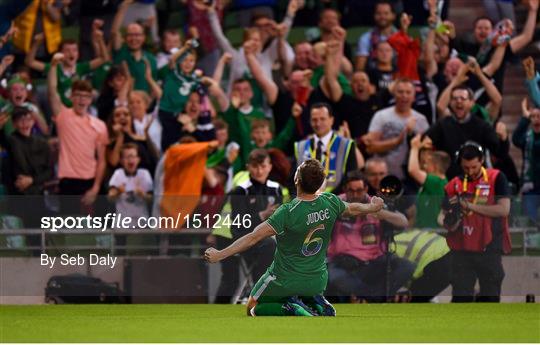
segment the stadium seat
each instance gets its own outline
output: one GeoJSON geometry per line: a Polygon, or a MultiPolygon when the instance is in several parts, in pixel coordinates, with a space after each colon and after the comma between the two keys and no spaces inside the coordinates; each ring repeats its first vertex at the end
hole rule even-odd
{"type": "Polygon", "coordinates": [[[238,255],[239,259],[239,264],[240,268],[241,278],[240,282],[232,298],[232,304],[236,304],[240,303],[242,304],[246,304],[250,293],[254,285],[254,281],[251,273],[254,265],[246,262],[242,256],[238,255]]]}

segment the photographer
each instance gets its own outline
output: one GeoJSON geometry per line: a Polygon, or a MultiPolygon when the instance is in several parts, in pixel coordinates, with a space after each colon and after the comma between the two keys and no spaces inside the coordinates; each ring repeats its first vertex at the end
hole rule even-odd
{"type": "MultiPolygon", "coordinates": [[[[339,296],[358,296],[370,302],[386,302],[387,256],[387,243],[384,232],[386,228],[382,222],[386,222],[397,228],[405,228],[408,224],[406,217],[397,211],[382,210],[375,214],[352,218],[342,217],[336,221],[328,251],[329,261],[329,283],[339,296]]],[[[391,269],[389,293],[391,297],[410,279],[415,269],[415,265],[390,253],[389,262],[391,269]]],[[[347,202],[368,202],[372,198],[368,194],[368,183],[366,178],[360,171],[353,171],[348,176],[345,191],[340,197],[347,202]]]]}
{"type": "Polygon", "coordinates": [[[504,277],[501,254],[511,252],[511,247],[508,226],[508,216],[510,209],[509,186],[505,175],[500,170],[483,168],[484,158],[484,149],[473,141],[464,143],[457,154],[457,161],[465,173],[454,178],[445,187],[447,198],[443,201],[442,210],[439,216],[439,221],[448,230],[447,241],[452,253],[452,302],[472,302],[474,298],[474,289],[477,278],[480,286],[480,292],[475,301],[490,302],[499,302],[500,298],[502,281],[504,277]]]}

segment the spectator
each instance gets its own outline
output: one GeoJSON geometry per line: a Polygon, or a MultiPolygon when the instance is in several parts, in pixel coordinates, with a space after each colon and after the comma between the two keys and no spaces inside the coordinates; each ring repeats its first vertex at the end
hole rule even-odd
{"type": "MultiPolygon", "coordinates": [[[[56,90],[58,86],[56,68],[64,57],[61,53],[56,53],[52,59],[47,81],[49,100],[54,115],[53,117],[56,127],[60,144],[59,162],[58,167],[59,189],[60,195],[82,195],[81,201],[83,205],[90,206],[95,200],[99,192],[104,177],[106,164],[105,153],[105,148],[108,143],[107,129],[104,122],[90,115],[88,111],[92,98],[92,88],[89,82],[77,80],[72,85],[72,92],[70,97],[73,104],[72,108],[64,107],[56,90]]],[[[70,200],[66,200],[72,208],[75,204],[70,200]]]]}
{"type": "MultiPolygon", "coordinates": [[[[236,50],[224,35],[215,10],[215,5],[207,7],[208,15],[213,34],[217,40],[219,45],[224,52],[231,54],[232,60],[228,86],[226,89],[227,93],[231,92],[234,81],[241,78],[250,80],[249,72],[243,51],[244,47],[236,50]]],[[[270,35],[266,29],[260,30],[257,26],[244,31],[243,44],[250,42],[252,49],[261,65],[262,71],[268,79],[272,77],[272,66],[278,57],[278,40],[273,39],[275,34],[270,35]]],[[[289,4],[288,15],[282,24],[287,27],[286,32],[292,24],[297,7],[289,4]]],[[[257,20],[266,23],[258,23],[259,26],[270,26],[270,31],[274,32],[276,24],[267,17],[262,16],[257,20]]],[[[263,100],[257,89],[254,104],[260,108],[263,104],[263,100]]],[[[288,60],[293,60],[294,57],[292,49],[289,45],[287,48],[288,60]]],[[[289,3],[297,3],[293,0],[289,3]]],[[[252,86],[255,87],[254,82],[252,86]]]]}
{"type": "Polygon", "coordinates": [[[394,76],[396,72],[393,61],[394,53],[392,46],[386,41],[381,41],[376,45],[373,66],[368,66],[366,70],[370,80],[379,92],[387,90],[394,79],[394,76]]]}
{"type": "Polygon", "coordinates": [[[171,58],[176,50],[182,48],[182,39],[179,31],[174,29],[168,29],[163,32],[161,42],[161,50],[156,55],[156,60],[157,68],[160,69],[167,66],[171,58]]]}
{"type": "Polygon", "coordinates": [[[107,122],[110,115],[116,106],[128,106],[128,95],[132,87],[132,80],[127,70],[127,66],[123,65],[124,66],[112,66],[108,72],[98,97],[96,101],[96,105],[98,116],[102,121],[107,122]]]}
{"type": "MultiPolygon", "coordinates": [[[[0,130],[1,142],[2,146],[6,147],[8,152],[8,157],[7,166],[9,170],[8,176],[5,177],[10,194],[23,195],[38,195],[42,194],[44,187],[44,183],[52,179],[53,174],[52,167],[50,163],[50,150],[47,141],[42,137],[33,133],[33,129],[35,122],[35,116],[32,111],[25,107],[15,106],[11,114],[11,118],[15,132],[6,137],[5,132],[0,130]]],[[[3,113],[0,117],[0,124],[5,126],[7,122],[7,115],[3,113]]],[[[42,200],[34,200],[38,202],[42,200]]]]}
{"type": "Polygon", "coordinates": [[[111,139],[110,143],[107,148],[107,160],[109,168],[116,169],[122,162],[122,149],[126,143],[134,143],[138,148],[138,160],[137,165],[154,173],[159,157],[159,151],[153,144],[152,140],[148,134],[151,123],[150,121],[143,130],[143,135],[137,135],[134,130],[133,117],[128,107],[119,106],[115,108],[108,122],[109,135],[111,139]]]}
{"type": "Polygon", "coordinates": [[[145,91],[149,93],[152,91],[152,87],[147,78],[147,68],[148,64],[151,71],[152,79],[157,79],[157,69],[156,60],[153,54],[143,48],[146,37],[143,27],[137,23],[130,23],[126,29],[125,40],[122,36],[120,30],[125,14],[133,0],[124,0],[121,4],[115,16],[111,30],[111,36],[113,55],[113,60],[115,64],[119,64],[123,62],[127,63],[129,69],[129,73],[134,77],[134,89],[145,91]]]}
{"type": "Polygon", "coordinates": [[[134,134],[138,136],[145,136],[147,133],[153,145],[156,148],[158,152],[161,152],[161,139],[162,127],[154,112],[152,113],[147,113],[147,111],[150,107],[151,98],[143,91],[138,91],[136,90],[129,93],[129,110],[133,117],[134,134]]]}
{"type": "Polygon", "coordinates": [[[534,60],[531,56],[523,60],[523,64],[526,78],[525,82],[529,96],[533,103],[535,107],[540,107],[540,89],[538,85],[540,78],[540,74],[537,72],[535,72],[535,65],[534,60]]]}
{"type": "Polygon", "coordinates": [[[402,180],[406,177],[405,170],[406,160],[408,156],[407,137],[414,134],[423,134],[429,127],[425,116],[412,109],[412,105],[415,95],[415,91],[413,83],[405,79],[397,81],[394,87],[394,93],[396,100],[395,106],[380,110],[375,114],[370,124],[368,137],[366,139],[367,151],[385,159],[389,168],[389,173],[396,176],[402,180]]]}
{"type": "Polygon", "coordinates": [[[130,5],[127,10],[122,24],[124,26],[137,22],[142,23],[144,27],[149,28],[151,39],[154,42],[159,42],[158,27],[157,14],[155,6],[156,0],[131,0],[130,5]]]}
{"type": "MultiPolygon", "coordinates": [[[[336,34],[335,29],[340,28],[341,29],[340,21],[341,17],[340,13],[336,10],[331,8],[324,8],[320,13],[318,26],[320,31],[320,37],[317,39],[312,41],[311,43],[314,44],[318,42],[328,42],[336,38],[336,34]]],[[[342,46],[342,51],[341,68],[344,73],[348,75],[352,74],[353,66],[350,60],[352,57],[352,53],[349,45],[346,44],[342,46]]]]}
{"type": "MultiPolygon", "coordinates": [[[[328,250],[329,266],[329,284],[335,288],[339,296],[345,296],[349,297],[353,295],[371,302],[386,302],[388,297],[393,297],[399,288],[404,285],[412,277],[415,265],[388,252],[389,233],[385,233],[385,222],[404,229],[408,223],[404,215],[396,211],[382,210],[375,214],[359,217],[341,217],[336,221],[328,250]],[[390,265],[390,281],[387,281],[387,265],[390,265]]],[[[339,197],[346,202],[356,202],[369,203],[371,197],[367,194],[368,184],[364,175],[357,171],[352,171],[348,176],[345,185],[345,193],[339,197]]]]}
{"type": "Polygon", "coordinates": [[[473,142],[467,142],[459,150],[458,161],[465,174],[454,177],[445,188],[447,198],[443,203],[440,215],[441,222],[449,232],[447,236],[447,241],[452,253],[452,302],[471,302],[475,300],[475,293],[474,289],[477,279],[480,286],[480,291],[476,298],[477,302],[499,302],[504,272],[501,260],[501,254],[511,252],[510,238],[508,230],[508,217],[510,210],[510,203],[508,183],[504,174],[496,169],[487,169],[482,166],[484,162],[484,152],[482,147],[473,142]],[[454,212],[454,205],[459,203],[463,216],[454,212]]]}
{"type": "Polygon", "coordinates": [[[316,159],[325,167],[326,185],[326,191],[338,192],[339,191],[347,173],[358,169],[363,166],[363,157],[359,163],[358,159],[361,155],[353,141],[337,134],[331,129],[334,122],[334,117],[333,112],[329,105],[325,103],[316,103],[311,108],[311,125],[314,131],[314,136],[295,143],[295,149],[296,167],[300,166],[303,162],[309,159],[316,159]]]}
{"type": "Polygon", "coordinates": [[[423,144],[421,140],[421,135],[417,135],[411,141],[411,147],[409,155],[408,173],[421,187],[418,193],[417,204],[416,227],[423,228],[438,228],[437,218],[440,210],[440,205],[444,195],[444,187],[448,181],[445,175],[447,170],[450,165],[451,159],[447,153],[442,151],[430,151],[422,148],[423,144]]]}
{"type": "MultiPolygon", "coordinates": [[[[466,87],[462,86],[457,86],[452,90],[450,98],[450,108],[452,115],[443,118],[437,121],[426,133],[429,138],[427,145],[432,144],[436,150],[442,150],[452,157],[466,141],[471,140],[477,142],[496,156],[501,156],[505,155],[509,148],[508,140],[501,140],[493,128],[486,122],[482,119],[471,114],[474,104],[472,91],[466,87]]],[[[446,174],[448,178],[452,178],[460,173],[460,167],[456,162],[452,162],[446,174]]]]}
{"type": "Polygon", "coordinates": [[[0,113],[7,115],[7,121],[3,129],[6,136],[12,134],[15,129],[11,117],[15,107],[23,107],[28,109],[34,118],[33,131],[45,135],[49,135],[49,128],[43,115],[37,106],[28,101],[28,89],[31,88],[31,84],[27,84],[26,81],[16,74],[9,81],[7,85],[9,97],[6,103],[0,110],[0,113]]]}
{"type": "Polygon", "coordinates": [[[378,1],[375,7],[374,16],[375,24],[375,28],[374,28],[361,36],[358,42],[358,47],[356,53],[356,62],[355,64],[356,70],[365,70],[368,66],[372,64],[376,57],[375,54],[376,48],[379,42],[385,41],[398,30],[392,25],[396,18],[396,14],[390,1],[378,1]]]}
{"type": "MultiPolygon", "coordinates": [[[[492,47],[492,40],[498,32],[494,28],[490,19],[486,17],[479,17],[474,21],[473,41],[468,40],[464,37],[458,37],[453,44],[457,51],[475,57],[479,62],[482,67],[489,61],[490,56],[495,51],[492,47]]],[[[495,84],[502,93],[503,87],[503,79],[506,63],[512,59],[514,54],[521,50],[532,40],[536,23],[536,19],[538,10],[539,0],[528,0],[528,12],[526,21],[522,33],[512,38],[508,41],[508,47],[501,66],[494,75],[495,84]]]]}
{"type": "MultiPolygon", "coordinates": [[[[68,107],[72,106],[69,99],[72,82],[76,80],[86,79],[87,75],[98,68],[106,62],[104,56],[99,56],[88,62],[78,62],[79,58],[79,49],[77,41],[67,39],[60,42],[59,50],[64,56],[62,63],[58,65],[57,69],[58,79],[58,92],[64,105],[68,107]]],[[[25,58],[25,64],[36,71],[47,73],[51,67],[50,63],[46,63],[36,60],[36,54],[39,46],[43,43],[45,37],[42,32],[34,37],[34,42],[31,47],[30,51],[25,58]]],[[[100,44],[105,45],[102,35],[97,34],[97,27],[92,33],[96,41],[102,40],[100,44]]]]}
{"type": "Polygon", "coordinates": [[[152,178],[148,170],[139,167],[140,160],[138,146],[133,143],[128,143],[123,145],[121,149],[120,168],[116,169],[109,182],[108,199],[115,202],[116,212],[123,217],[132,217],[133,220],[138,217],[149,217],[148,206],[147,202],[151,199],[153,188],[153,183],[152,178]]]}
{"type": "Polygon", "coordinates": [[[474,58],[469,57],[469,61],[465,64],[462,64],[455,78],[453,78],[446,88],[440,95],[437,105],[437,109],[440,116],[450,116],[450,111],[448,108],[448,104],[450,100],[450,95],[453,89],[467,81],[469,73],[478,79],[485,90],[490,100],[490,101],[487,105],[483,106],[475,102],[471,110],[472,114],[481,118],[487,122],[491,123],[495,122],[499,115],[502,104],[502,97],[494,84],[488,78],[483,70],[474,58]]]}
{"type": "Polygon", "coordinates": [[[540,109],[536,108],[529,110],[525,99],[522,104],[522,110],[523,114],[513,135],[512,140],[515,146],[521,149],[523,153],[523,163],[521,180],[522,184],[523,201],[525,212],[533,222],[538,223],[538,209],[540,205],[540,109]]]}

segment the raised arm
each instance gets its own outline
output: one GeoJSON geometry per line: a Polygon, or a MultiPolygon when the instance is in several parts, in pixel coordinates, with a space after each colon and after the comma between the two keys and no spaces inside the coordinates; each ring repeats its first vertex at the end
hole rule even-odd
{"type": "Polygon", "coordinates": [[[114,51],[118,50],[122,47],[123,41],[121,31],[121,27],[126,13],[128,8],[135,0],[124,0],[120,5],[114,18],[111,27],[111,35],[112,47],[114,51]]]}
{"type": "Polygon", "coordinates": [[[275,230],[267,222],[263,222],[256,227],[252,232],[238,239],[229,246],[222,250],[218,250],[214,248],[208,248],[205,252],[205,259],[211,263],[215,263],[234,255],[245,251],[252,247],[263,239],[276,235],[275,230]]]}
{"type": "Polygon", "coordinates": [[[490,99],[489,114],[491,119],[494,120],[498,117],[502,104],[502,97],[495,84],[490,81],[486,76],[483,71],[480,67],[478,63],[474,59],[474,67],[473,71],[478,78],[485,89],[487,94],[490,99]]]}
{"type": "Polygon", "coordinates": [[[161,99],[163,93],[162,89],[158,83],[154,79],[152,74],[152,70],[150,62],[146,58],[142,58],[145,64],[145,79],[147,82],[150,88],[152,96],[159,100],[160,99],[161,99]]]}
{"type": "Polygon", "coordinates": [[[425,182],[427,177],[427,173],[421,169],[419,161],[419,156],[421,145],[422,145],[421,140],[421,135],[417,134],[411,141],[411,148],[409,153],[408,168],[408,173],[418,184],[423,185],[425,182]]]}
{"type": "Polygon", "coordinates": [[[207,8],[207,12],[212,32],[222,50],[231,54],[235,54],[235,49],[227,38],[224,34],[215,8],[215,0],[212,5],[207,8]]]}
{"type": "Polygon", "coordinates": [[[523,66],[525,71],[525,82],[529,96],[533,102],[536,107],[540,107],[540,89],[538,85],[538,82],[540,78],[538,74],[535,70],[535,63],[533,57],[529,56],[522,61],[523,66]]]}
{"type": "Polygon", "coordinates": [[[46,66],[43,62],[36,60],[36,55],[40,45],[44,42],[45,37],[43,33],[35,34],[32,44],[28,53],[25,58],[25,64],[29,67],[35,70],[42,72],[44,71],[46,66]]]}
{"type": "Polygon", "coordinates": [[[201,82],[208,87],[209,94],[216,100],[219,106],[219,111],[224,112],[229,108],[229,100],[227,96],[223,90],[217,82],[211,78],[206,76],[201,78],[201,82]]]}
{"type": "Polygon", "coordinates": [[[341,98],[343,94],[343,90],[341,86],[338,81],[339,69],[339,61],[341,60],[343,43],[336,40],[327,42],[327,51],[325,63],[324,68],[324,80],[327,87],[327,92],[330,99],[334,102],[338,102],[341,98]]]}
{"type": "Polygon", "coordinates": [[[63,106],[59,95],[57,89],[58,82],[57,77],[57,68],[59,63],[64,59],[64,55],[61,53],[55,53],[52,58],[50,69],[49,69],[47,78],[48,96],[49,103],[51,107],[53,119],[59,114],[63,106]]]}
{"type": "Polygon", "coordinates": [[[247,63],[250,70],[254,78],[257,82],[263,91],[267,99],[269,104],[272,105],[276,102],[278,94],[278,88],[276,84],[271,79],[267,78],[262,69],[258,60],[255,55],[255,51],[253,47],[252,42],[248,40],[244,44],[244,51],[247,63]]]}
{"type": "Polygon", "coordinates": [[[525,47],[531,41],[533,37],[536,24],[536,21],[539,4],[539,0],[528,0],[528,5],[529,9],[525,25],[521,34],[515,37],[510,40],[509,44],[512,50],[512,52],[516,53],[525,47]]]}
{"type": "Polygon", "coordinates": [[[470,66],[467,64],[463,64],[458,71],[458,73],[454,79],[450,83],[439,96],[439,100],[437,102],[437,111],[440,117],[442,117],[450,115],[448,108],[449,103],[452,89],[457,86],[460,85],[468,80],[467,74],[470,70],[470,66]]]}
{"type": "Polygon", "coordinates": [[[12,63],[13,63],[15,59],[14,55],[7,55],[3,57],[0,63],[0,78],[12,63]]]}
{"type": "Polygon", "coordinates": [[[96,57],[90,61],[90,69],[95,70],[106,62],[111,60],[108,50],[104,41],[104,35],[101,29],[103,25],[103,20],[95,19],[92,26],[92,42],[94,49],[96,57]]]}
{"type": "Polygon", "coordinates": [[[229,64],[232,59],[232,55],[229,53],[224,53],[220,58],[215,68],[214,73],[212,79],[216,81],[218,84],[221,83],[222,78],[224,71],[226,65],[229,64]]]}

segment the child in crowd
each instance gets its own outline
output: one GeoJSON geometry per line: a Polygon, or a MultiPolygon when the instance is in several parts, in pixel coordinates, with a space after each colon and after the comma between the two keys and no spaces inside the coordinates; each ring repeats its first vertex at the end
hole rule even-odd
{"type": "Polygon", "coordinates": [[[132,143],[128,143],[123,145],[121,152],[120,168],[116,169],[109,182],[109,187],[108,196],[110,200],[115,202],[116,208],[116,212],[124,217],[144,217],[149,215],[147,203],[151,197],[153,188],[153,183],[152,178],[148,170],[139,168],[140,160],[137,144],[132,143]]]}
{"type": "Polygon", "coordinates": [[[418,192],[416,226],[422,228],[438,228],[437,217],[439,213],[442,200],[445,194],[444,187],[448,182],[445,175],[447,170],[450,165],[450,158],[448,154],[442,151],[433,151],[426,149],[422,149],[423,145],[421,139],[421,135],[416,135],[411,141],[411,147],[409,155],[408,171],[410,176],[422,187],[418,192]]]}

